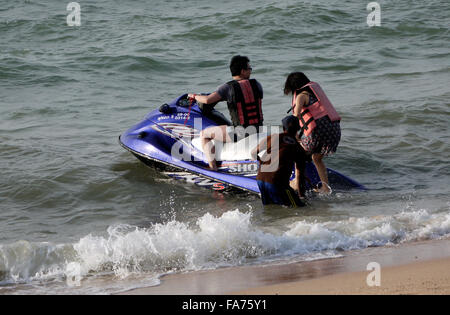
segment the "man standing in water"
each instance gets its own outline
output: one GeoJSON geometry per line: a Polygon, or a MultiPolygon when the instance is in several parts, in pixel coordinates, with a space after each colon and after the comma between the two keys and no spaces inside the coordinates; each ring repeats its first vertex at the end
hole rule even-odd
{"type": "Polygon", "coordinates": [[[277,204],[292,207],[301,207],[306,205],[300,198],[304,198],[305,194],[305,173],[306,153],[296,139],[296,134],[300,129],[298,118],[292,115],[285,117],[282,121],[283,129],[283,133],[271,135],[261,141],[256,148],[252,150],[252,159],[258,159],[260,163],[256,179],[261,193],[262,202],[264,205],[271,204],[277,204]],[[296,182],[299,196],[290,186],[290,179],[295,163],[296,169],[296,173],[300,178],[296,182]],[[262,152],[263,157],[260,156],[262,152]]]}
{"type": "Polygon", "coordinates": [[[212,170],[217,170],[214,145],[211,140],[226,142],[235,142],[242,139],[247,135],[256,133],[259,126],[262,126],[263,122],[262,106],[263,90],[261,85],[256,79],[250,79],[252,68],[248,57],[237,55],[232,58],[230,64],[230,68],[232,80],[218,87],[217,91],[207,95],[188,94],[188,97],[196,100],[197,102],[205,104],[214,104],[221,101],[227,101],[228,106],[233,126],[228,126],[224,125],[207,128],[201,131],[202,148],[208,160],[209,166],[212,170]]]}

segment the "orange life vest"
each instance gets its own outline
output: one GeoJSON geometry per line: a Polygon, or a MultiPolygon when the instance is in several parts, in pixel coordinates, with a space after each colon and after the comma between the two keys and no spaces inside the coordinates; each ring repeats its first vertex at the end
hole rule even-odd
{"type": "Polygon", "coordinates": [[[263,124],[262,103],[262,97],[260,94],[256,79],[252,79],[248,80],[240,80],[238,81],[234,80],[227,83],[233,87],[233,101],[228,102],[228,106],[234,127],[240,125],[240,126],[247,127],[251,125],[256,126],[260,126],[263,124]]]}
{"type": "Polygon", "coordinates": [[[309,136],[316,126],[315,120],[323,117],[328,116],[331,121],[340,121],[341,118],[324,92],[318,83],[314,82],[310,82],[294,92],[293,96],[292,107],[294,110],[296,103],[297,91],[301,92],[305,90],[313,92],[317,100],[314,104],[304,105],[301,111],[299,119],[301,129],[300,132],[307,136],[309,136]]]}

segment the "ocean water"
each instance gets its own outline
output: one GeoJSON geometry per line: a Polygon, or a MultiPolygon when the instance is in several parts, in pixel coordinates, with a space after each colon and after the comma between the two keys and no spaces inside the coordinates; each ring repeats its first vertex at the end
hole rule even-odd
{"type": "MultiPolygon", "coordinates": [[[[160,276],[164,274],[242,265],[339,257],[351,250],[448,237],[450,233],[450,147],[449,142],[450,92],[449,1],[378,1],[381,8],[381,26],[367,26],[367,1],[236,1],[183,0],[81,1],[81,26],[67,26],[67,3],[54,0],[0,1],[0,294],[109,294],[143,286],[158,285],[160,276]],[[119,135],[160,105],[184,93],[210,92],[230,78],[228,63],[234,54],[248,55],[251,60],[254,75],[263,85],[265,94],[263,106],[266,125],[278,125],[291,101],[281,92],[288,72],[302,71],[321,84],[342,117],[342,139],[337,153],[326,160],[327,165],[355,179],[369,188],[366,192],[339,192],[327,197],[312,196],[308,208],[292,210],[272,206],[263,208],[258,197],[222,194],[170,179],[147,167],[121,148],[117,140],[119,135]]],[[[226,104],[219,104],[216,108],[227,114],[226,104]]]]}

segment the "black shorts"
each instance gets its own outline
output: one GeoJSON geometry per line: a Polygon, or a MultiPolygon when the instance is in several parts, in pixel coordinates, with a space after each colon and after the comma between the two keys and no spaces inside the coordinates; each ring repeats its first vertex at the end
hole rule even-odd
{"type": "Polygon", "coordinates": [[[290,207],[301,207],[306,206],[304,202],[300,200],[297,193],[290,187],[281,187],[273,184],[258,180],[257,182],[261,193],[262,204],[266,205],[271,204],[275,204],[282,205],[290,207]]]}

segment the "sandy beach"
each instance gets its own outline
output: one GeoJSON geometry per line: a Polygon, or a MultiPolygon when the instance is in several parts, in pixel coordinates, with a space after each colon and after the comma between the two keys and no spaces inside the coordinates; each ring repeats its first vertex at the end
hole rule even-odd
{"type": "Polygon", "coordinates": [[[153,295],[203,295],[207,294],[222,295],[290,295],[321,294],[450,294],[450,240],[443,240],[419,242],[392,246],[377,247],[343,253],[341,257],[337,258],[279,264],[247,266],[167,275],[161,278],[161,285],[129,291],[122,294],[153,295]],[[376,269],[367,268],[370,263],[376,263],[380,267],[378,279],[374,273],[376,269]]]}
{"type": "Polygon", "coordinates": [[[318,295],[373,295],[377,294],[388,295],[411,295],[415,294],[424,295],[434,294],[445,295],[450,294],[450,258],[445,258],[422,262],[418,262],[392,267],[387,267],[381,270],[381,274],[379,286],[376,285],[372,286],[367,285],[367,278],[370,272],[363,272],[345,273],[322,277],[316,279],[271,285],[232,292],[232,294],[245,295],[318,295]]]}

